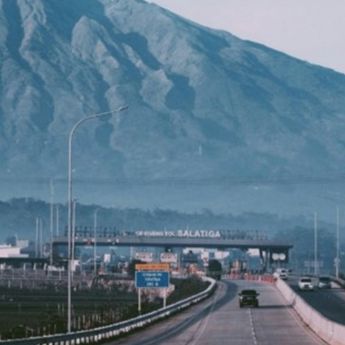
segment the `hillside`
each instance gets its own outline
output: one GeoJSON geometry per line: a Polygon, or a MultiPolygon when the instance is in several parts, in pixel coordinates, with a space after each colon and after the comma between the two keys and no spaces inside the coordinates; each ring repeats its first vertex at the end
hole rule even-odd
{"type": "Polygon", "coordinates": [[[64,200],[67,154],[67,135],[74,122],[87,115],[129,105],[129,110],[105,120],[91,122],[79,128],[74,144],[74,177],[77,182],[77,197],[85,201],[148,208],[158,206],[183,209],[222,208],[230,207],[237,210],[269,208],[280,200],[278,209],[311,208],[329,198],[336,198],[339,185],[320,189],[320,184],[343,183],[345,160],[343,134],[345,130],[345,75],[301,61],[258,44],[242,40],[228,33],[205,28],[142,0],[0,0],[0,63],[1,75],[0,98],[0,154],[2,165],[0,174],[3,197],[26,196],[48,198],[47,187],[50,178],[57,180],[57,197],[64,200]],[[313,201],[321,192],[323,200],[313,201]],[[300,199],[307,194],[309,199],[300,199]]]}

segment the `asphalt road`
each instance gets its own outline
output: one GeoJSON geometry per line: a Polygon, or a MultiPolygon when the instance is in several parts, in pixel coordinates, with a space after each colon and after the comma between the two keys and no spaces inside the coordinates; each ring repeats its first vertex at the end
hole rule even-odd
{"type": "Polygon", "coordinates": [[[158,323],[125,338],[119,339],[107,344],[126,345],[151,345],[155,344],[174,345],[203,345],[210,344],[215,345],[219,344],[246,345],[306,345],[325,344],[302,323],[292,308],[287,306],[286,302],[273,285],[244,281],[227,281],[221,281],[215,295],[208,300],[162,322],[158,323]],[[245,307],[240,309],[238,305],[238,298],[237,293],[244,288],[255,288],[260,294],[259,298],[260,308],[245,307]]]}
{"type": "MultiPolygon", "coordinates": [[[[290,277],[287,282],[292,288],[297,293],[310,305],[319,312],[327,318],[331,320],[341,324],[345,324],[345,289],[341,288],[333,282],[331,289],[317,289],[317,288],[313,291],[299,291],[297,285],[298,277],[290,277]]],[[[316,285],[316,281],[314,279],[314,285],[316,285]]]]}

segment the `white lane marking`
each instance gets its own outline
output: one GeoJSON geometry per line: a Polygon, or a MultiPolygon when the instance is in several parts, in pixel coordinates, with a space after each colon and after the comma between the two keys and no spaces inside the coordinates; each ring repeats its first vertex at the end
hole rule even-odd
{"type": "Polygon", "coordinates": [[[255,345],[259,344],[257,342],[257,337],[255,329],[254,324],[253,318],[252,311],[251,309],[247,309],[249,310],[249,316],[251,331],[254,345],[255,345]]]}
{"type": "Polygon", "coordinates": [[[280,297],[283,302],[283,303],[287,308],[288,313],[289,313],[296,322],[299,327],[310,337],[320,345],[328,345],[328,343],[326,342],[317,335],[302,319],[292,305],[290,305],[283,295],[281,293],[275,285],[276,292],[277,290],[278,292],[280,297]]]}
{"type": "MultiPolygon", "coordinates": [[[[190,344],[193,345],[197,344],[197,343],[205,331],[207,325],[209,321],[209,319],[213,311],[217,300],[221,298],[222,296],[217,299],[216,300],[216,295],[213,299],[211,308],[210,309],[206,317],[201,320],[198,327],[196,331],[190,340],[187,341],[186,344],[190,344]],[[197,332],[197,336],[195,339],[194,336],[197,332]],[[199,332],[200,324],[201,325],[201,329],[199,332]]],[[[218,284],[218,289],[223,290],[224,290],[224,284],[220,284],[221,288],[220,288],[218,284]]]]}

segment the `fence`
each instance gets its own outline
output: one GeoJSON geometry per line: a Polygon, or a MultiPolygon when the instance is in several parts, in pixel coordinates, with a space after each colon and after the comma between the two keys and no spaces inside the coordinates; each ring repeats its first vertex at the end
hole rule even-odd
{"type": "Polygon", "coordinates": [[[214,292],[216,284],[215,280],[204,276],[203,280],[210,282],[210,284],[207,289],[195,295],[168,306],[144,315],[139,316],[132,319],[90,330],[69,333],[67,334],[59,334],[47,336],[13,340],[0,341],[0,344],[9,345],[68,345],[91,344],[109,339],[145,326],[149,324],[186,308],[208,297],[214,292]]]}

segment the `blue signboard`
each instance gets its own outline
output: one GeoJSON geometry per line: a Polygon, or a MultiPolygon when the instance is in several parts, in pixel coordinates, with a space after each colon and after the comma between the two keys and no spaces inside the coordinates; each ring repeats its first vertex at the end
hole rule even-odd
{"type": "Polygon", "coordinates": [[[135,284],[137,288],[165,288],[169,287],[169,272],[159,271],[139,271],[135,272],[135,284]]]}

